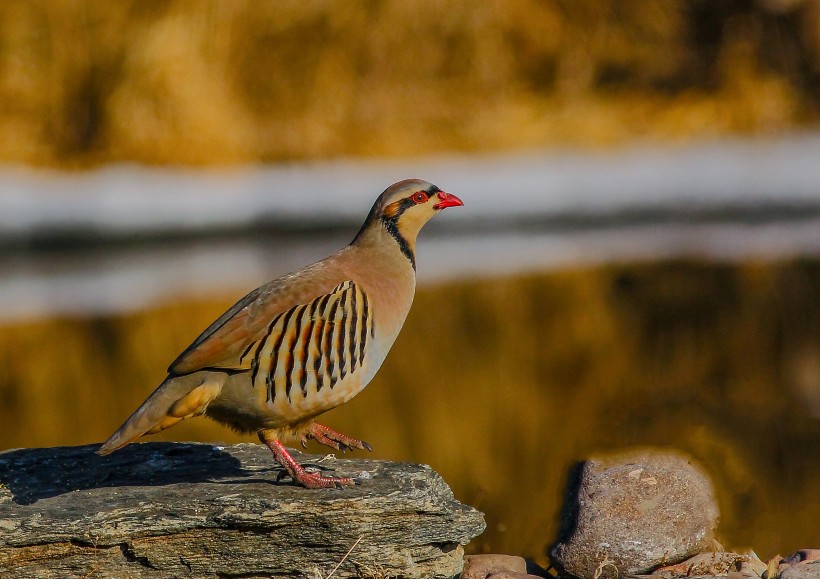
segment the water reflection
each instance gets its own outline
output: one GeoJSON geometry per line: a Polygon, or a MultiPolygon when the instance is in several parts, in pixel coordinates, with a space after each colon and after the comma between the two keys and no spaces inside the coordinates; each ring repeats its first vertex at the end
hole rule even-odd
{"type": "MultiPolygon", "coordinates": [[[[537,555],[553,537],[565,469],[580,456],[628,445],[667,445],[693,454],[712,471],[720,495],[723,534],[730,546],[752,546],[764,557],[820,542],[820,508],[815,495],[820,482],[820,322],[820,261],[808,260],[738,264],[677,260],[628,265],[599,265],[534,275],[423,284],[404,330],[380,374],[360,396],[327,416],[329,425],[373,443],[376,457],[430,463],[454,488],[459,498],[487,512],[489,527],[475,548],[537,555]]],[[[0,447],[82,444],[103,440],[162,378],[165,365],[239,295],[241,291],[218,299],[184,299],[118,315],[103,314],[8,322],[0,330],[0,447]]],[[[155,438],[218,441],[246,440],[204,419],[194,419],[155,438]]]]}
{"type": "MultiPolygon", "coordinates": [[[[308,234],[273,234],[269,232],[222,238],[160,240],[138,244],[95,244],[88,247],[0,255],[0,322],[52,316],[90,316],[137,311],[177,299],[210,299],[219,295],[244,295],[249,289],[329,255],[348,243],[357,229],[345,231],[313,231],[308,234]]],[[[702,222],[650,223],[604,228],[597,222],[589,226],[520,228],[464,230],[446,222],[449,232],[434,221],[417,248],[419,284],[514,275],[572,267],[663,259],[691,258],[717,260],[770,260],[802,255],[820,255],[820,220],[811,213],[784,219],[763,210],[755,215],[764,223],[702,222]]]]}

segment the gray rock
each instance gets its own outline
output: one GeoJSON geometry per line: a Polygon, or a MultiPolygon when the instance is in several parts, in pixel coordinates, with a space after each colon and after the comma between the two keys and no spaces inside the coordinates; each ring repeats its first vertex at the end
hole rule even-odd
{"type": "Polygon", "coordinates": [[[252,443],[223,447],[202,444],[145,443],[131,445],[105,458],[95,455],[96,446],[14,450],[0,453],[0,577],[13,571],[15,577],[204,577],[227,576],[303,577],[327,576],[341,561],[334,578],[381,574],[402,577],[451,577],[462,571],[463,545],[483,531],[485,525],[481,513],[456,501],[442,478],[427,466],[368,460],[328,460],[295,452],[294,456],[305,466],[312,464],[342,476],[358,477],[362,484],[341,489],[307,490],[276,478],[280,471],[266,448],[252,443]]]}
{"type": "Polygon", "coordinates": [[[820,560],[820,549],[814,549],[811,548],[807,549],[801,549],[780,560],[780,566],[785,568],[789,566],[802,563],[808,561],[813,561],[820,560]]]}
{"type": "Polygon", "coordinates": [[[780,572],[779,579],[820,579],[820,560],[814,560],[812,561],[806,561],[792,565],[780,572]]]}
{"type": "Polygon", "coordinates": [[[465,563],[460,579],[485,579],[490,576],[504,572],[514,572],[526,575],[527,567],[526,561],[522,557],[500,554],[481,554],[477,555],[469,555],[465,557],[465,563]]]}
{"type": "Polygon", "coordinates": [[[711,483],[703,471],[681,455],[667,452],[637,451],[580,463],[570,477],[561,528],[557,542],[551,552],[553,562],[568,573],[584,579],[644,574],[659,566],[673,564],[706,550],[711,546],[718,519],[718,512],[711,483]]]}
{"type": "Polygon", "coordinates": [[[660,579],[673,579],[679,577],[708,576],[728,576],[733,574],[746,577],[760,577],[767,569],[767,565],[754,554],[742,554],[724,551],[700,553],[681,562],[655,569],[650,576],[660,579]]]}

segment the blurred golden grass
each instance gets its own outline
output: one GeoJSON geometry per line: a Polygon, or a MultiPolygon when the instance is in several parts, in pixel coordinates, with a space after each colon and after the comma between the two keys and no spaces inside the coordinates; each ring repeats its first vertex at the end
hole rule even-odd
{"type": "MultiPolygon", "coordinates": [[[[577,458],[632,445],[668,446],[690,453],[708,467],[715,479],[721,505],[723,537],[730,546],[754,548],[764,557],[818,543],[820,424],[820,261],[767,264],[723,265],[683,262],[601,267],[526,277],[457,283],[421,288],[402,334],[379,375],[363,393],[325,418],[331,426],[372,443],[378,458],[424,462],[441,472],[461,499],[488,513],[488,530],[472,548],[543,557],[543,548],[554,536],[566,470],[577,458]]],[[[0,327],[0,448],[91,443],[106,438],[162,379],[165,365],[231,303],[226,301],[176,303],[121,317],[48,320],[0,327]]],[[[200,417],[151,439],[230,441],[248,440],[200,417]]]]}
{"type": "Polygon", "coordinates": [[[82,165],[131,160],[149,163],[226,164],[349,155],[417,155],[441,151],[522,148],[573,144],[604,145],[636,137],[712,136],[733,132],[773,132],[817,122],[820,63],[820,11],[814,2],[687,2],[683,0],[598,0],[420,1],[383,0],[251,2],[247,0],[165,1],[11,0],[0,5],[0,160],[36,164],[82,165]]]}

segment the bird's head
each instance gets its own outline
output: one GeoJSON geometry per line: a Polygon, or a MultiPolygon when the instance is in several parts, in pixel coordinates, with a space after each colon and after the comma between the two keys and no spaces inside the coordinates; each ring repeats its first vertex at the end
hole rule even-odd
{"type": "Polygon", "coordinates": [[[389,186],[376,200],[353,243],[365,243],[371,234],[378,234],[385,231],[393,237],[401,250],[415,267],[415,255],[416,237],[423,226],[434,215],[446,207],[457,207],[464,204],[459,198],[450,193],[446,193],[431,183],[417,179],[407,179],[389,186]]]}
{"type": "Polygon", "coordinates": [[[409,249],[411,257],[414,251],[415,242],[418,232],[431,217],[446,207],[462,206],[463,202],[457,196],[445,192],[435,185],[421,179],[408,179],[396,183],[387,188],[375,202],[356,239],[360,239],[370,228],[383,227],[395,238],[406,254],[409,249]]]}

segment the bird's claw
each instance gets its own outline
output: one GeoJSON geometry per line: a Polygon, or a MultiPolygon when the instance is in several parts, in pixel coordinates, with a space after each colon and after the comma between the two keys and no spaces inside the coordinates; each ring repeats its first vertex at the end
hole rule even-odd
{"type": "Polygon", "coordinates": [[[346,486],[353,486],[357,483],[351,478],[347,477],[333,477],[323,476],[317,473],[310,473],[306,471],[301,471],[295,478],[298,483],[308,488],[333,488],[342,489],[346,486]]]}
{"type": "Polygon", "coordinates": [[[361,483],[355,479],[347,477],[338,477],[324,476],[320,474],[320,470],[314,467],[305,467],[303,470],[292,473],[284,469],[278,471],[275,478],[275,483],[279,483],[286,478],[290,478],[293,482],[305,487],[314,489],[323,488],[329,488],[342,489],[348,486],[354,486],[361,483]]]}
{"type": "MultiPolygon", "coordinates": [[[[284,468],[276,474],[276,482],[280,481],[284,476],[290,476],[295,483],[307,488],[317,489],[322,488],[341,488],[345,486],[352,486],[356,484],[352,478],[323,476],[316,467],[306,469],[296,461],[278,439],[274,438],[266,431],[259,431],[259,439],[270,448],[274,455],[275,460],[284,468]]],[[[318,429],[312,430],[310,434],[324,435],[324,431],[330,431],[325,426],[318,429]]]]}
{"type": "Polygon", "coordinates": [[[347,436],[321,424],[313,423],[309,431],[306,436],[314,439],[319,443],[332,448],[343,453],[357,449],[364,449],[372,451],[372,447],[369,443],[347,436]]]}

